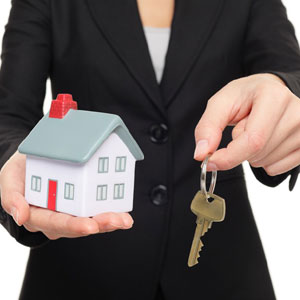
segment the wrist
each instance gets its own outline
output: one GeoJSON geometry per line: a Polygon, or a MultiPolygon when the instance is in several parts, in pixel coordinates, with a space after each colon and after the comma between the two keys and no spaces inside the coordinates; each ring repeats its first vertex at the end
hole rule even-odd
{"type": "Polygon", "coordinates": [[[282,84],[282,85],[286,86],[286,83],[278,76],[274,74],[270,73],[267,73],[263,74],[265,77],[269,79],[277,82],[282,84]]]}

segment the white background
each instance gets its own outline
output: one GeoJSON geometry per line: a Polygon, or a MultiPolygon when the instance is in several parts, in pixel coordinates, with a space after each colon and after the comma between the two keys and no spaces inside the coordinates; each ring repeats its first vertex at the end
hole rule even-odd
{"type": "MultiPolygon", "coordinates": [[[[299,178],[296,186],[293,192],[288,191],[288,179],[276,188],[270,188],[259,183],[255,178],[249,167],[248,163],[244,163],[249,196],[263,243],[269,266],[274,286],[278,300],[300,300],[300,245],[299,241],[300,233],[300,189],[299,178]]],[[[18,296],[23,277],[29,250],[15,242],[1,226],[0,229],[0,283],[1,299],[6,300],[16,300],[18,296]]],[[[289,17],[295,27],[298,38],[300,41],[300,12],[299,5],[297,0],[285,0],[283,1],[287,8],[289,17]]],[[[1,0],[0,9],[0,38],[2,38],[4,27],[7,21],[10,7],[10,1],[6,0],[1,0]]],[[[49,104],[50,92],[48,87],[46,110],[49,104]]]]}

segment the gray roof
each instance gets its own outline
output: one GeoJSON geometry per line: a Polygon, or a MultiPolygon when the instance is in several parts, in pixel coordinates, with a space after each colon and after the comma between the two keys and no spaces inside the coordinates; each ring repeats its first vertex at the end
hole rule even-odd
{"type": "Polygon", "coordinates": [[[20,145],[18,149],[21,153],[26,154],[54,159],[62,160],[79,163],[87,162],[110,134],[114,131],[121,138],[137,161],[144,159],[144,155],[140,148],[124,123],[118,115],[107,113],[78,110],[70,109],[63,119],[49,118],[48,113],[43,117],[20,145]]]}

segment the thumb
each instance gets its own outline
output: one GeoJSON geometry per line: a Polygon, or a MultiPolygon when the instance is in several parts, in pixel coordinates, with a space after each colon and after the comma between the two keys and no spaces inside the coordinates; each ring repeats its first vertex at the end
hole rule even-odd
{"type": "Polygon", "coordinates": [[[8,214],[12,216],[15,222],[20,226],[22,225],[29,219],[30,211],[29,205],[22,194],[18,192],[8,192],[6,193],[2,193],[1,202],[1,204],[3,208],[8,214]]]}
{"type": "Polygon", "coordinates": [[[4,210],[13,217],[16,223],[21,226],[29,219],[30,212],[29,205],[24,197],[25,171],[25,165],[26,161],[25,156],[20,154],[16,152],[5,164],[1,170],[0,175],[0,184],[1,200],[1,204],[4,210]]]}

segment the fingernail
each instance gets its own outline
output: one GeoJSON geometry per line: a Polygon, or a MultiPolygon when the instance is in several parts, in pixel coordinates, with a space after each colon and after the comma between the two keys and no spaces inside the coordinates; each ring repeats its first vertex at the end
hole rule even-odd
{"type": "Polygon", "coordinates": [[[13,218],[15,222],[18,226],[20,226],[18,220],[19,215],[18,211],[14,206],[11,210],[11,215],[13,218]]]}
{"type": "Polygon", "coordinates": [[[208,161],[207,167],[207,171],[217,171],[217,167],[215,163],[209,162],[208,161]]]}
{"type": "Polygon", "coordinates": [[[197,158],[195,157],[201,156],[207,153],[208,153],[208,141],[206,140],[199,140],[197,143],[196,148],[194,154],[194,158],[197,158]]]}

